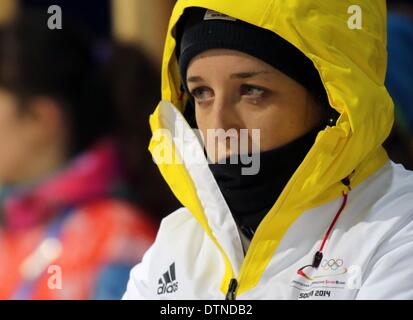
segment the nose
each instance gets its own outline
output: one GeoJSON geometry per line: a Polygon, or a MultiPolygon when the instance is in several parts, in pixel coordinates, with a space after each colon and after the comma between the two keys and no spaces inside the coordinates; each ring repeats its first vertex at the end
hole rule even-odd
{"type": "Polygon", "coordinates": [[[218,129],[222,129],[226,131],[233,129],[238,129],[236,123],[237,123],[236,118],[237,120],[235,104],[235,101],[229,96],[222,93],[217,95],[216,95],[212,109],[210,115],[210,128],[218,129]]]}
{"type": "Polygon", "coordinates": [[[214,162],[227,158],[229,155],[238,153],[239,137],[240,121],[238,121],[237,110],[237,100],[232,97],[224,93],[216,94],[212,107],[209,112],[208,119],[208,126],[206,147],[209,158],[214,162]]]}

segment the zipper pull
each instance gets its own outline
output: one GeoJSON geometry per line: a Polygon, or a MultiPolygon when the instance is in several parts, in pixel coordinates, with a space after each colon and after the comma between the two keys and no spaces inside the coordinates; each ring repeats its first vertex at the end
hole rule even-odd
{"type": "Polygon", "coordinates": [[[236,300],[236,290],[238,286],[238,283],[236,279],[234,278],[230,280],[228,291],[226,295],[226,300],[236,300]]]}
{"type": "Polygon", "coordinates": [[[316,269],[318,268],[323,258],[323,253],[321,251],[317,251],[315,255],[313,260],[312,267],[316,269]]]}

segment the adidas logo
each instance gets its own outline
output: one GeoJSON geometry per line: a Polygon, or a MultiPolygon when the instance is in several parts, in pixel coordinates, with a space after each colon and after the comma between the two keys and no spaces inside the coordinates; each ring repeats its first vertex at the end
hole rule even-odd
{"type": "Polygon", "coordinates": [[[158,295],[160,295],[168,293],[173,293],[177,291],[178,289],[178,283],[176,280],[175,266],[175,262],[170,265],[170,266],[168,271],[166,272],[160,277],[158,282],[159,286],[157,292],[158,295]]]}

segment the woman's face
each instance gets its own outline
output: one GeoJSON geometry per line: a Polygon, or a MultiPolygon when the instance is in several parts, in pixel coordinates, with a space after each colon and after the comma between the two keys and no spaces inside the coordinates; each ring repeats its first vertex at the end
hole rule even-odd
{"type": "Polygon", "coordinates": [[[211,161],[215,162],[234,153],[231,149],[228,140],[208,146],[207,131],[211,129],[235,129],[239,136],[240,129],[248,129],[250,143],[252,129],[260,129],[260,151],[265,151],[285,145],[303,135],[320,124],[322,120],[322,111],[307,90],[297,82],[271,66],[256,58],[238,51],[223,49],[213,49],[205,52],[195,57],[190,63],[187,73],[187,83],[189,90],[195,101],[195,109],[197,125],[203,134],[207,153],[211,161]],[[224,154],[220,151],[225,150],[224,154]]]}

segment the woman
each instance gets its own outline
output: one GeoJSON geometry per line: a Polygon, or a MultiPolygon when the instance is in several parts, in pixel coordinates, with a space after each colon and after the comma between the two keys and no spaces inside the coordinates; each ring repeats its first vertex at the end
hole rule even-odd
{"type": "MultiPolygon", "coordinates": [[[[13,24],[0,28],[0,179],[2,186],[0,197],[0,299],[119,299],[126,285],[130,268],[138,262],[143,253],[154,240],[156,224],[142,206],[135,207],[131,201],[127,187],[118,134],[120,116],[113,105],[119,101],[117,93],[110,94],[109,85],[117,80],[112,78],[108,84],[103,74],[117,75],[102,60],[100,65],[93,52],[93,41],[67,19],[63,30],[48,30],[44,14],[26,13],[13,24]]],[[[133,64],[134,68],[126,69],[134,77],[136,66],[145,65],[144,72],[153,72],[145,59],[133,64]]],[[[114,60],[122,58],[123,67],[127,64],[124,47],[112,55],[114,60]]],[[[156,77],[146,77],[147,84],[156,82],[156,77]]],[[[142,99],[150,99],[149,94],[142,94],[142,99]]],[[[126,100],[128,96],[124,89],[122,98],[126,100]]],[[[146,92],[141,82],[134,89],[141,87],[146,92]]],[[[140,203],[146,205],[145,196],[140,203]]]]}
{"type": "Polygon", "coordinates": [[[184,207],[164,219],[154,244],[132,272],[124,299],[362,299],[413,298],[413,271],[410,267],[413,258],[413,174],[402,167],[391,162],[381,145],[389,133],[393,120],[393,103],[383,84],[386,64],[385,1],[375,1],[363,6],[363,28],[354,30],[347,27],[349,1],[272,1],[266,0],[252,1],[187,0],[178,1],[173,12],[165,47],[163,75],[163,99],[150,120],[154,134],[150,148],[164,177],[184,207]],[[250,144],[248,151],[236,153],[228,144],[228,139],[211,145],[214,139],[206,139],[203,147],[187,123],[197,127],[205,138],[210,130],[235,130],[242,139],[241,129],[249,129],[248,142],[254,141],[253,129],[260,129],[259,151],[255,153],[250,144]],[[230,162],[243,156],[259,155],[260,171],[249,176],[242,173],[244,165],[230,162]],[[168,162],[161,150],[174,151],[173,162],[168,162]],[[216,155],[218,149],[226,152],[216,155]]]}

